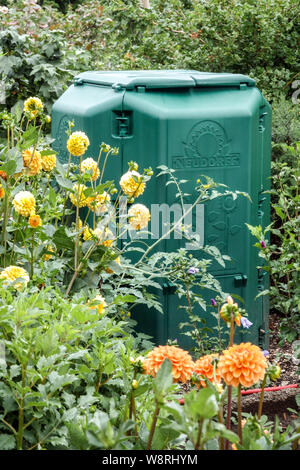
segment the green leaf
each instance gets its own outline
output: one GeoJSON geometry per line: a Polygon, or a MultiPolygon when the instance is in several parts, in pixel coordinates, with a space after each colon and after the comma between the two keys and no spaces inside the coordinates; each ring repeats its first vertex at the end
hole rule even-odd
{"type": "Polygon", "coordinates": [[[286,219],[284,218],[286,218],[284,213],[280,207],[278,206],[273,205],[273,208],[278,216],[279,216],[282,221],[286,219]]]}
{"type": "Polygon", "coordinates": [[[64,249],[73,250],[74,243],[73,243],[72,239],[71,239],[67,236],[65,227],[61,226],[56,231],[53,236],[53,241],[57,248],[58,249],[64,249]]]}
{"type": "Polygon", "coordinates": [[[56,202],[56,193],[52,187],[51,185],[49,188],[49,201],[51,206],[54,207],[56,202]]]}
{"type": "Polygon", "coordinates": [[[238,435],[231,431],[226,428],[226,426],[220,423],[215,423],[213,424],[214,430],[215,430],[219,432],[221,436],[230,441],[230,442],[237,443],[239,442],[239,438],[238,435]]]}
{"type": "Polygon", "coordinates": [[[65,189],[73,190],[73,184],[70,180],[59,175],[56,175],[56,180],[59,185],[60,186],[65,189]]]}
{"type": "Polygon", "coordinates": [[[8,176],[13,175],[16,171],[17,167],[17,163],[16,160],[9,160],[9,161],[0,166],[1,171],[5,171],[6,172],[8,176]]]}
{"type": "Polygon", "coordinates": [[[193,418],[197,419],[201,418],[206,419],[210,419],[218,414],[218,403],[214,391],[207,387],[200,390],[198,392],[194,390],[189,393],[185,396],[185,400],[184,405],[187,410],[187,413],[191,415],[193,418]]]}
{"type": "Polygon", "coordinates": [[[29,128],[23,133],[22,140],[20,145],[20,149],[23,150],[25,150],[31,147],[35,147],[37,143],[38,139],[38,133],[37,129],[33,126],[29,126],[29,128]]]}
{"type": "Polygon", "coordinates": [[[16,445],[16,441],[14,436],[10,434],[6,434],[2,433],[0,435],[0,449],[3,450],[10,450],[15,449],[16,445]]]}
{"type": "Polygon", "coordinates": [[[19,101],[11,108],[11,112],[14,116],[17,122],[20,122],[22,115],[23,105],[23,101],[19,101]]]}
{"type": "Polygon", "coordinates": [[[71,422],[67,424],[67,426],[72,447],[79,450],[86,450],[88,447],[88,442],[85,433],[79,424],[71,422]]]}
{"type": "Polygon", "coordinates": [[[133,303],[138,299],[133,295],[129,294],[125,295],[119,295],[121,294],[117,295],[113,301],[114,304],[117,305],[122,305],[126,303],[133,303]]]}
{"type": "Polygon", "coordinates": [[[47,149],[49,150],[44,150],[40,151],[40,153],[42,157],[44,156],[57,154],[57,152],[51,149],[47,149]]]}
{"type": "Polygon", "coordinates": [[[153,382],[153,386],[155,395],[158,402],[161,402],[165,396],[168,392],[173,383],[172,368],[172,362],[166,358],[163,362],[159,369],[153,382]]]}
{"type": "Polygon", "coordinates": [[[78,378],[75,376],[70,374],[60,375],[55,371],[53,371],[49,374],[48,379],[51,384],[51,385],[50,389],[52,393],[57,390],[62,388],[67,385],[73,383],[78,378]]]}

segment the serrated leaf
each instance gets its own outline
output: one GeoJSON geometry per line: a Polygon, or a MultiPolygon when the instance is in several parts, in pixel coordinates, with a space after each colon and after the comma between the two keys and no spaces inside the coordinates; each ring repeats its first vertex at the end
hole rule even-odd
{"type": "Polygon", "coordinates": [[[161,365],[159,369],[153,382],[153,387],[157,402],[161,402],[173,383],[172,367],[172,362],[166,358],[161,365]]]}
{"type": "Polygon", "coordinates": [[[1,171],[4,171],[8,176],[12,175],[16,172],[17,164],[16,160],[9,160],[9,161],[0,166],[1,171]]]}
{"type": "Polygon", "coordinates": [[[73,189],[73,183],[68,179],[62,176],[58,175],[56,175],[56,180],[60,187],[71,190],[73,189]]]}
{"type": "Polygon", "coordinates": [[[15,449],[16,445],[16,441],[14,436],[11,434],[7,434],[1,433],[0,436],[0,450],[10,450],[15,449]]]}

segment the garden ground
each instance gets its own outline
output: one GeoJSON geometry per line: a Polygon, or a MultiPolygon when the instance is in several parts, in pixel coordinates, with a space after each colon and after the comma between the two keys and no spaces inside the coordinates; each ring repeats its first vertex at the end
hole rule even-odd
{"type": "MultiPolygon", "coordinates": [[[[295,356],[291,343],[285,342],[279,345],[279,330],[280,318],[278,314],[272,313],[270,316],[270,335],[269,356],[270,362],[278,362],[281,368],[281,374],[279,379],[269,385],[271,387],[284,386],[298,383],[299,379],[299,361],[295,356]]],[[[297,413],[296,394],[298,390],[296,387],[291,389],[285,389],[277,391],[267,391],[264,396],[263,413],[268,417],[270,421],[274,421],[277,415],[283,430],[296,419],[298,418],[297,413]]],[[[259,393],[249,395],[245,395],[242,400],[243,412],[254,414],[257,412],[260,395],[259,393]]]]}

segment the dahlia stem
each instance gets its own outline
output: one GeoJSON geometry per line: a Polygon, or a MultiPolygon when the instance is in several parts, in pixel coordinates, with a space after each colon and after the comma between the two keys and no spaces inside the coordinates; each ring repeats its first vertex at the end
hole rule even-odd
{"type": "MultiPolygon", "coordinates": [[[[134,420],[135,434],[136,439],[138,435],[137,424],[136,408],[135,401],[134,392],[133,387],[130,393],[129,415],[129,420],[134,420]]],[[[136,377],[136,373],[134,373],[133,379],[134,381],[136,377]]],[[[129,430],[128,435],[131,435],[131,433],[129,430]]]]}
{"type": "Polygon", "coordinates": [[[18,429],[16,437],[17,445],[17,450],[22,450],[23,444],[24,424],[24,403],[25,395],[24,390],[26,383],[26,366],[22,366],[22,393],[21,398],[19,403],[18,420],[18,429]]]}
{"type": "MultiPolygon", "coordinates": [[[[75,246],[75,257],[74,261],[75,271],[76,271],[78,266],[79,250],[79,205],[82,194],[80,193],[81,189],[78,183],[78,196],[76,208],[76,226],[75,224],[76,229],[75,246]]],[[[80,179],[81,175],[82,155],[80,155],[79,175],[80,179]]]]}
{"type": "Polygon", "coordinates": [[[198,450],[202,447],[200,446],[201,442],[202,431],[204,419],[203,418],[199,420],[198,425],[198,429],[197,440],[195,444],[195,450],[198,450]]]}
{"type": "MultiPolygon", "coordinates": [[[[229,385],[228,388],[227,392],[228,392],[227,408],[227,412],[226,427],[229,431],[231,427],[231,415],[232,397],[232,386],[229,385]]],[[[228,450],[229,448],[229,442],[230,441],[226,440],[225,449],[228,450]]]]}
{"type": "Polygon", "coordinates": [[[2,236],[2,240],[4,247],[3,262],[3,266],[6,267],[6,257],[7,237],[7,226],[9,214],[9,198],[7,192],[8,191],[5,191],[4,200],[4,210],[3,219],[2,236]]]}
{"type": "Polygon", "coordinates": [[[10,129],[11,128],[7,127],[7,146],[9,150],[10,148],[10,129]]]}
{"type": "MultiPolygon", "coordinates": [[[[228,394],[227,413],[226,427],[229,431],[231,427],[231,417],[232,391],[232,386],[228,386],[228,394]]],[[[229,347],[233,346],[234,334],[234,317],[232,313],[231,314],[230,337],[229,346],[229,347]]],[[[229,446],[229,442],[227,439],[226,444],[226,450],[228,450],[229,446]]]]}
{"type": "Polygon", "coordinates": [[[237,399],[238,411],[238,434],[240,439],[240,443],[242,446],[242,415],[241,396],[241,384],[239,384],[238,387],[238,395],[237,399]]]}
{"type": "Polygon", "coordinates": [[[104,172],[106,165],[108,157],[111,152],[111,151],[110,149],[107,153],[106,157],[105,158],[101,174],[100,179],[100,184],[102,183],[102,179],[103,179],[104,172]]]}
{"type": "Polygon", "coordinates": [[[146,450],[150,450],[154,434],[155,429],[157,422],[158,417],[160,410],[158,402],[156,400],[156,407],[154,413],[150,431],[149,437],[146,450]]]}
{"type": "Polygon", "coordinates": [[[263,401],[264,397],[264,391],[266,383],[267,375],[266,373],[265,375],[262,384],[260,396],[260,398],[258,410],[258,419],[260,419],[262,414],[263,401]]]}
{"type": "MultiPolygon", "coordinates": [[[[134,399],[133,388],[132,386],[130,394],[130,398],[129,415],[129,420],[133,418],[132,417],[134,406],[134,399]]],[[[136,373],[134,373],[133,376],[133,380],[137,379],[136,378],[136,373]]]]}
{"type": "Polygon", "coordinates": [[[32,232],[32,236],[31,243],[32,241],[31,252],[30,267],[31,271],[31,277],[33,276],[34,268],[34,239],[35,233],[33,229],[32,232]]]}
{"type": "Polygon", "coordinates": [[[75,270],[71,280],[66,291],[65,296],[67,297],[69,294],[73,286],[73,285],[81,270],[84,265],[83,261],[88,259],[89,257],[92,253],[95,247],[95,245],[91,246],[93,247],[90,247],[86,254],[83,256],[82,260],[79,264],[76,270],[75,270]]]}
{"type": "MultiPolygon", "coordinates": [[[[66,204],[67,198],[67,189],[65,189],[64,196],[64,200],[63,211],[62,216],[61,223],[63,226],[65,215],[66,204]]],[[[71,153],[69,152],[68,160],[68,164],[66,178],[70,177],[69,176],[70,171],[71,157],[71,153]]]]}
{"type": "Polygon", "coordinates": [[[233,346],[234,336],[234,318],[233,314],[231,314],[231,318],[230,331],[230,338],[229,347],[233,346]]]}
{"type": "MultiPolygon", "coordinates": [[[[218,419],[220,424],[223,424],[223,408],[222,403],[219,408],[218,419]]],[[[220,450],[225,450],[224,439],[222,436],[219,439],[219,446],[220,450]]]]}

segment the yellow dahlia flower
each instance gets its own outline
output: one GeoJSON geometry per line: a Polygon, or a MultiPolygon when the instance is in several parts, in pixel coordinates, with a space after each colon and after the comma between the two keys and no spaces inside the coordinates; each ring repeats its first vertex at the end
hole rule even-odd
{"type": "Polygon", "coordinates": [[[88,205],[89,209],[93,211],[94,212],[103,213],[107,211],[108,209],[107,204],[109,204],[111,200],[110,196],[105,190],[102,194],[98,194],[94,197],[90,197],[89,200],[88,205]]]}
{"type": "Polygon", "coordinates": [[[93,230],[86,226],[85,225],[83,232],[83,234],[82,235],[84,240],[86,241],[92,238],[92,234],[93,230]]]}
{"type": "Polygon", "coordinates": [[[0,198],[1,200],[4,196],[5,195],[5,191],[2,185],[0,183],[0,198]]]}
{"type": "Polygon", "coordinates": [[[4,269],[0,274],[0,279],[4,279],[3,285],[7,286],[8,285],[9,285],[18,279],[22,279],[22,282],[18,282],[13,286],[18,290],[24,285],[26,286],[29,280],[29,275],[27,271],[23,268],[16,266],[12,265],[4,269]]]}
{"type": "Polygon", "coordinates": [[[259,347],[248,342],[246,343],[242,343],[238,345],[234,345],[223,352],[218,363],[218,369],[221,376],[224,380],[226,384],[236,387],[240,384],[246,387],[251,387],[251,386],[264,378],[265,373],[267,366],[267,361],[263,353],[259,347]]]}
{"type": "Polygon", "coordinates": [[[46,261],[50,260],[52,257],[52,255],[49,253],[54,253],[55,252],[53,247],[50,245],[49,244],[46,248],[47,252],[50,252],[48,253],[47,253],[43,256],[43,260],[46,261]]]}
{"type": "Polygon", "coordinates": [[[33,213],[34,214],[30,214],[30,216],[28,220],[30,227],[35,228],[36,228],[42,225],[42,222],[40,216],[33,213]]]}
{"type": "Polygon", "coordinates": [[[35,117],[43,111],[44,106],[42,102],[39,98],[35,97],[29,97],[24,103],[24,111],[30,114],[31,117],[35,117]]]}
{"type": "Polygon", "coordinates": [[[150,213],[148,209],[145,205],[141,204],[135,204],[128,210],[129,222],[130,224],[134,230],[140,230],[146,227],[147,227],[148,223],[150,219],[150,213]]]}
{"type": "Polygon", "coordinates": [[[142,181],[142,177],[137,171],[133,170],[134,171],[129,171],[122,176],[120,180],[120,185],[124,193],[129,197],[137,197],[141,195],[144,191],[145,187],[145,183],[142,181]]]}
{"type": "Polygon", "coordinates": [[[74,194],[72,191],[69,195],[69,197],[73,205],[80,207],[84,207],[85,206],[89,203],[90,199],[84,195],[84,191],[88,188],[84,185],[75,183],[73,187],[74,194]]]}
{"type": "Polygon", "coordinates": [[[97,229],[93,230],[87,227],[85,227],[83,233],[83,237],[85,241],[91,239],[92,237],[96,237],[100,243],[104,246],[108,247],[112,245],[114,237],[112,231],[107,228],[103,229],[99,228],[95,228],[97,229]]]}
{"type": "Polygon", "coordinates": [[[54,154],[50,154],[52,155],[44,155],[41,160],[42,168],[44,171],[49,172],[53,170],[56,166],[56,155],[54,154]]]}
{"type": "Polygon", "coordinates": [[[107,247],[112,246],[114,238],[114,236],[111,230],[106,227],[104,230],[96,228],[94,232],[95,234],[98,238],[102,245],[107,247]]]}
{"type": "Polygon", "coordinates": [[[81,162],[81,172],[84,173],[90,172],[91,176],[91,178],[93,181],[97,180],[100,175],[100,171],[98,167],[97,162],[92,158],[87,158],[81,162]]]}
{"type": "Polygon", "coordinates": [[[107,305],[107,304],[103,296],[99,295],[98,295],[90,302],[97,305],[92,305],[90,306],[88,302],[88,305],[90,309],[97,309],[99,314],[104,314],[105,310],[105,308],[107,305]]]}
{"type": "Polygon", "coordinates": [[[42,168],[42,161],[40,152],[31,147],[23,152],[22,154],[24,165],[27,169],[27,174],[31,176],[38,174],[39,174],[42,168]]]}
{"type": "Polygon", "coordinates": [[[82,156],[86,151],[90,143],[89,139],[88,138],[85,133],[80,131],[76,131],[71,134],[67,142],[67,148],[70,153],[75,156],[82,156]]]}
{"type": "Polygon", "coordinates": [[[27,191],[20,191],[20,192],[16,194],[12,202],[13,206],[17,213],[25,217],[28,217],[35,209],[35,200],[34,196],[31,192],[27,191]]]}

